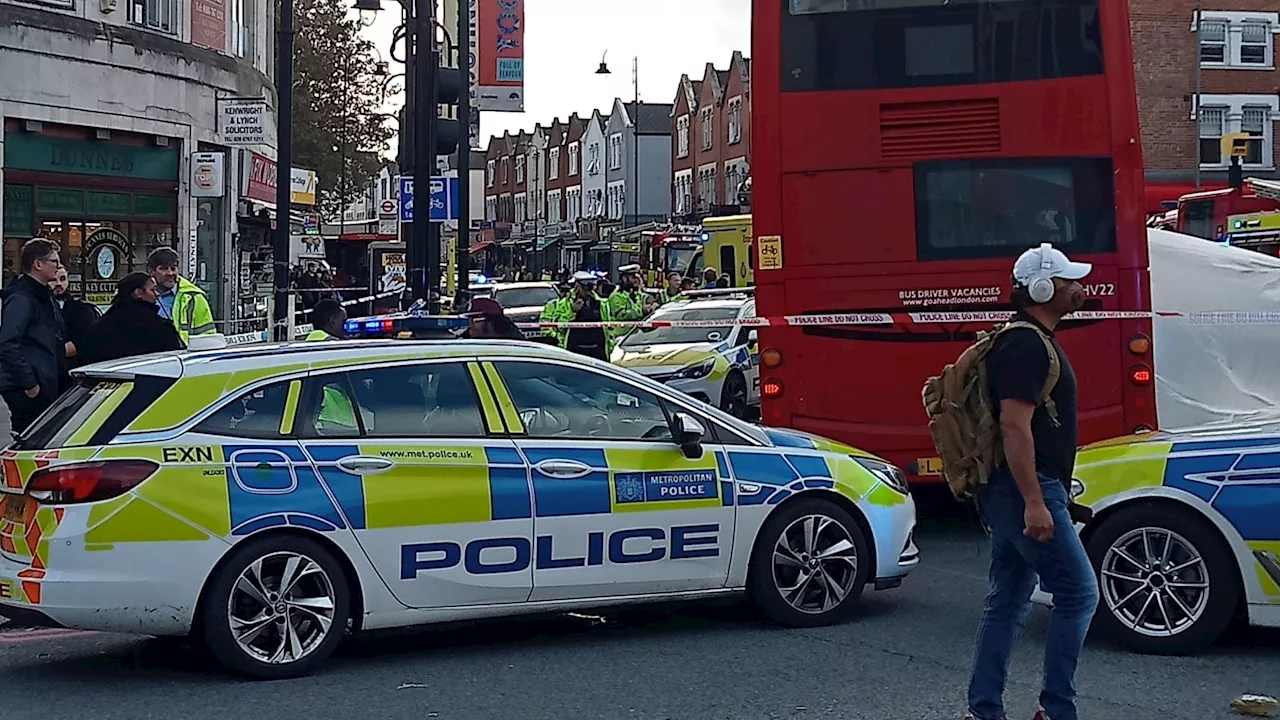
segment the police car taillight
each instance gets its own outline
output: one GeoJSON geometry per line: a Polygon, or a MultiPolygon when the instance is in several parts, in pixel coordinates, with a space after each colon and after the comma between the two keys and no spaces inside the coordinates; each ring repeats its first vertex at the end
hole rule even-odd
{"type": "Polygon", "coordinates": [[[92,502],[113,498],[126,493],[150,477],[160,467],[156,463],[144,460],[108,460],[96,462],[62,465],[41,469],[32,474],[26,488],[27,495],[44,504],[63,504],[92,502]]]}

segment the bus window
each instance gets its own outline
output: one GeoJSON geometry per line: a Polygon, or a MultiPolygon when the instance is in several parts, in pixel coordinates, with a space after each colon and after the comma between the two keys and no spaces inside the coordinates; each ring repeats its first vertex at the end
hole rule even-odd
{"type": "Polygon", "coordinates": [[[730,287],[736,287],[737,283],[737,268],[735,248],[733,245],[727,244],[720,247],[720,262],[721,272],[728,275],[730,279],[730,287]]]}

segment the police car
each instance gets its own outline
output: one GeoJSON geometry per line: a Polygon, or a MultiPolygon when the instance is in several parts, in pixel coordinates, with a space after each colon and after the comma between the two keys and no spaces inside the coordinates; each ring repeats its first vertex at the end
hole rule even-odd
{"type": "Polygon", "coordinates": [[[755,316],[755,300],[750,289],[722,289],[687,292],[657,310],[648,319],[654,321],[699,321],[708,325],[695,327],[660,326],[635,328],[618,343],[611,358],[614,364],[627,368],[677,389],[740,418],[760,405],[760,386],[756,329],[733,323],[755,316]]]}
{"type": "Polygon", "coordinates": [[[250,346],[154,355],[94,365],[74,371],[78,383],[0,456],[0,614],[28,623],[136,634],[191,636],[233,670],[263,679],[299,675],[322,663],[347,631],[748,592],[771,619],[794,627],[833,623],[849,616],[865,586],[896,587],[919,560],[912,538],[916,514],[901,471],[876,457],[814,436],[753,426],[632,373],[555,348],[520,342],[385,340],[250,346]]]}
{"type": "MultiPolygon", "coordinates": [[[[1077,457],[1073,494],[1078,502],[1093,509],[1093,518],[1078,530],[1099,578],[1100,604],[1095,618],[1101,629],[1139,652],[1186,655],[1206,649],[1237,617],[1257,626],[1280,627],[1280,455],[1280,424],[1266,427],[1152,433],[1100,442],[1081,449],[1077,457]]],[[[1052,596],[1038,589],[1035,600],[1051,605],[1052,596]]]]}

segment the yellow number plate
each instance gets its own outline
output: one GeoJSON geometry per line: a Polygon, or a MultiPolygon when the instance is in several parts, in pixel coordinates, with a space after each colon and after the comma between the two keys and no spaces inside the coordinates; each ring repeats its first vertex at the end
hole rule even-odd
{"type": "Polygon", "coordinates": [[[3,502],[3,515],[4,519],[17,523],[23,522],[25,516],[27,499],[24,495],[10,494],[0,498],[3,502]]]}
{"type": "Polygon", "coordinates": [[[917,459],[918,473],[921,476],[938,476],[942,474],[942,463],[940,458],[934,457],[922,458],[917,459]]]}

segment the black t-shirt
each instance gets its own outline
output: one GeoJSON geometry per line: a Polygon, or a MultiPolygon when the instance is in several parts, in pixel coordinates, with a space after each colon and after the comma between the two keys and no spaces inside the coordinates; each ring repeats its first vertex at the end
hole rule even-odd
{"type": "Polygon", "coordinates": [[[1027,328],[1012,329],[999,337],[987,359],[994,415],[998,423],[1000,415],[1000,401],[1004,399],[1023,400],[1037,405],[1032,420],[1032,433],[1035,449],[1036,470],[1046,476],[1060,480],[1070,489],[1077,444],[1077,384],[1075,375],[1066,355],[1051,332],[1029,315],[1017,312],[1012,321],[1024,321],[1040,326],[1049,337],[1058,356],[1060,368],[1059,378],[1050,396],[1056,406],[1059,424],[1055,427],[1040,399],[1049,370],[1049,359],[1044,343],[1034,330],[1027,328]]]}

